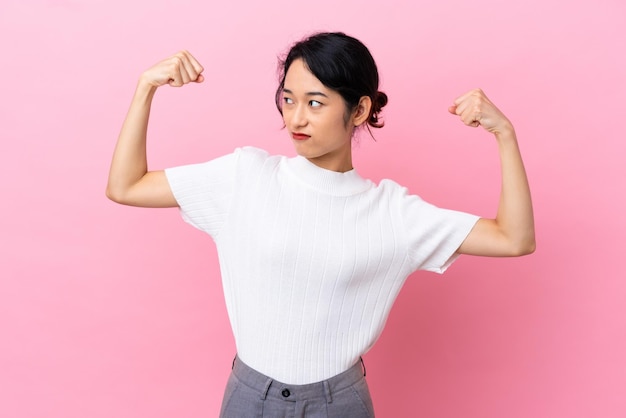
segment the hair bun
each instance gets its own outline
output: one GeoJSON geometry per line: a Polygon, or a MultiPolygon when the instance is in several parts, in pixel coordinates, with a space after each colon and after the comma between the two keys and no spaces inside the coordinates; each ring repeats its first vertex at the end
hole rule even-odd
{"type": "Polygon", "coordinates": [[[374,106],[375,112],[380,112],[384,106],[388,103],[388,96],[383,92],[379,91],[376,93],[374,106]]]}
{"type": "Polygon", "coordinates": [[[383,108],[388,102],[388,97],[383,91],[378,91],[374,97],[372,105],[372,109],[370,117],[368,121],[368,124],[373,127],[379,128],[384,126],[384,122],[380,120],[380,116],[379,115],[383,108]]]}

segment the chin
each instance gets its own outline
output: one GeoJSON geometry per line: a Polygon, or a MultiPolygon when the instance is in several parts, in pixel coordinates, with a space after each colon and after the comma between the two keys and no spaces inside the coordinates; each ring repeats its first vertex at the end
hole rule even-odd
{"type": "Polygon", "coordinates": [[[316,152],[303,144],[297,143],[294,144],[294,149],[298,155],[307,158],[315,158],[320,156],[321,154],[318,152],[316,152]]]}

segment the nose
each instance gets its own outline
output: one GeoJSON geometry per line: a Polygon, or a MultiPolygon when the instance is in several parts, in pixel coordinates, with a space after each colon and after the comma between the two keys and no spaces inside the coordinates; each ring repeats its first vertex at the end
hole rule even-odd
{"type": "Polygon", "coordinates": [[[297,128],[302,127],[307,125],[308,121],[306,109],[305,107],[300,105],[296,105],[290,113],[289,118],[289,125],[293,128],[297,128]]]}

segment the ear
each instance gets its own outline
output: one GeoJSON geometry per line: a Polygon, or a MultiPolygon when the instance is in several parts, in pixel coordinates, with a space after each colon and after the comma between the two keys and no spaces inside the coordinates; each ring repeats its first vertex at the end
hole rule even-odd
{"type": "Polygon", "coordinates": [[[355,127],[367,122],[369,118],[370,113],[372,106],[372,102],[370,97],[366,96],[362,96],[359,101],[353,113],[353,122],[355,127]]]}

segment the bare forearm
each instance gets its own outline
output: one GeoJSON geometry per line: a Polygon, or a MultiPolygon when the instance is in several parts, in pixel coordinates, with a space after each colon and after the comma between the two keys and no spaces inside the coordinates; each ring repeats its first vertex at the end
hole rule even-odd
{"type": "Polygon", "coordinates": [[[151,104],[156,88],[140,80],[137,87],[125,120],[122,126],[115,149],[110,169],[107,190],[107,195],[114,200],[119,200],[119,195],[122,194],[145,175],[147,171],[146,142],[147,130],[151,104]]]}
{"type": "Polygon", "coordinates": [[[521,255],[533,252],[535,247],[534,218],[530,190],[528,181],[515,132],[512,126],[495,134],[498,145],[501,163],[502,179],[501,192],[497,215],[495,220],[500,230],[511,244],[514,252],[521,255]]]}

